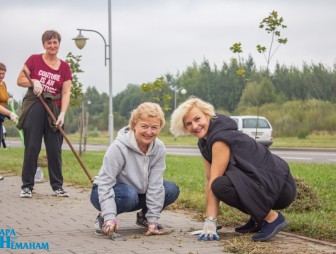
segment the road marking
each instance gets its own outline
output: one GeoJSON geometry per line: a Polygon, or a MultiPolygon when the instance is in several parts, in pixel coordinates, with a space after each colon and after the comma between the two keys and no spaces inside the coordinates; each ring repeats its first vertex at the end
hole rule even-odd
{"type": "Polygon", "coordinates": [[[307,158],[293,157],[280,157],[283,159],[299,160],[308,160],[312,161],[312,158],[307,158]]]}

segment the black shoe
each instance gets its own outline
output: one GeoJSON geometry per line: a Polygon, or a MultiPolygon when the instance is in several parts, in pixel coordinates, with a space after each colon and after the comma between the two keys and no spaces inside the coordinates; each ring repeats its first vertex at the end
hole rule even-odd
{"type": "MultiPolygon", "coordinates": [[[[140,216],[138,212],[137,215],[136,224],[139,226],[147,228],[148,226],[148,222],[145,216],[145,215],[140,216]]],[[[159,230],[163,229],[163,226],[159,224],[157,226],[158,231],[159,230]]]]}
{"type": "Polygon", "coordinates": [[[253,219],[251,217],[248,222],[246,224],[235,228],[235,232],[244,234],[249,233],[258,232],[260,230],[260,226],[257,226],[257,225],[253,219]]]}
{"type": "Polygon", "coordinates": [[[23,198],[32,198],[32,193],[33,193],[31,188],[24,188],[21,190],[20,197],[23,198]]]}
{"type": "Polygon", "coordinates": [[[288,225],[288,224],[285,219],[281,213],[278,213],[278,217],[273,222],[269,223],[265,221],[260,230],[260,231],[252,236],[252,240],[257,241],[267,241],[271,239],[273,237],[280,231],[288,225]]]}
{"type": "Polygon", "coordinates": [[[67,193],[64,189],[60,188],[61,189],[54,190],[54,191],[52,195],[52,196],[61,197],[69,197],[69,193],[67,193]]]}

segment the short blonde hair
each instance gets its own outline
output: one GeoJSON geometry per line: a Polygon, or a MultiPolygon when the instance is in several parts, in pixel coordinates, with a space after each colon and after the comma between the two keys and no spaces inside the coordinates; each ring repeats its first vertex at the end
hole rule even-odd
{"type": "Polygon", "coordinates": [[[196,107],[200,109],[205,115],[210,116],[210,118],[213,118],[216,114],[213,105],[195,97],[191,97],[180,105],[178,107],[173,113],[171,117],[170,127],[170,131],[175,137],[183,135],[188,135],[189,133],[185,127],[183,120],[186,115],[192,108],[196,107]]]}
{"type": "Polygon", "coordinates": [[[160,122],[160,128],[164,128],[165,122],[164,114],[159,104],[150,102],[146,102],[141,104],[138,107],[132,111],[128,126],[130,129],[134,129],[135,126],[141,118],[143,120],[147,118],[157,118],[160,122]]]}

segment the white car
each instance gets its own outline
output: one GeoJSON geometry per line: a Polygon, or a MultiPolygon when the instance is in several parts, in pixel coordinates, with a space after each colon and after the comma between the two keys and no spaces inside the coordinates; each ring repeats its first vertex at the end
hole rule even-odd
{"type": "Polygon", "coordinates": [[[256,140],[257,142],[262,144],[268,147],[272,145],[273,141],[273,131],[272,127],[270,123],[265,117],[261,116],[230,116],[231,118],[235,120],[238,126],[238,130],[248,135],[256,140]],[[258,126],[257,124],[258,121],[258,126]]]}

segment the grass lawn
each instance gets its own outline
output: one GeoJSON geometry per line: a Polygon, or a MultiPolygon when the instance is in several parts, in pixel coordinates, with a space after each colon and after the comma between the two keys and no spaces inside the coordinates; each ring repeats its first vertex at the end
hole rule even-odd
{"type": "MultiPolygon", "coordinates": [[[[299,194],[298,198],[290,208],[283,210],[284,215],[290,224],[286,231],[318,239],[322,239],[336,242],[336,194],[334,186],[336,181],[336,177],[335,164],[324,164],[296,163],[292,162],[290,165],[293,176],[303,180],[306,185],[307,189],[299,190],[299,194]],[[308,190],[312,191],[315,196],[308,196],[308,190]]],[[[204,202],[204,186],[205,178],[203,164],[201,157],[177,156],[167,155],[167,169],[165,175],[165,179],[175,181],[180,187],[181,192],[179,198],[174,206],[175,208],[190,209],[197,212],[201,218],[204,212],[205,207],[204,202]]],[[[84,186],[89,188],[91,184],[87,177],[74,156],[71,151],[63,151],[63,173],[65,181],[69,184],[84,186]]],[[[0,173],[10,172],[20,176],[22,166],[23,152],[23,148],[10,148],[5,151],[1,150],[0,173]]],[[[237,210],[223,204],[221,204],[221,213],[219,217],[219,223],[223,225],[232,227],[244,223],[248,217],[237,210]]],[[[105,151],[91,151],[85,153],[82,160],[93,178],[98,173],[105,151]]],[[[43,168],[44,174],[48,178],[47,168],[43,168]]]]}
{"type": "MultiPolygon", "coordinates": [[[[311,148],[336,148],[336,135],[332,135],[324,132],[317,132],[308,136],[304,139],[300,139],[297,137],[274,137],[273,144],[270,148],[283,147],[288,147],[311,148]]],[[[166,145],[175,146],[197,146],[197,139],[192,136],[185,136],[179,137],[175,139],[170,133],[169,135],[167,130],[160,133],[160,138],[166,145]]],[[[87,136],[87,143],[92,144],[108,144],[109,140],[107,132],[101,132],[99,136],[95,137],[87,136]]],[[[79,142],[79,133],[68,135],[68,137],[72,142],[77,143],[79,142]]],[[[116,132],[114,136],[116,138],[116,132]]]]}

